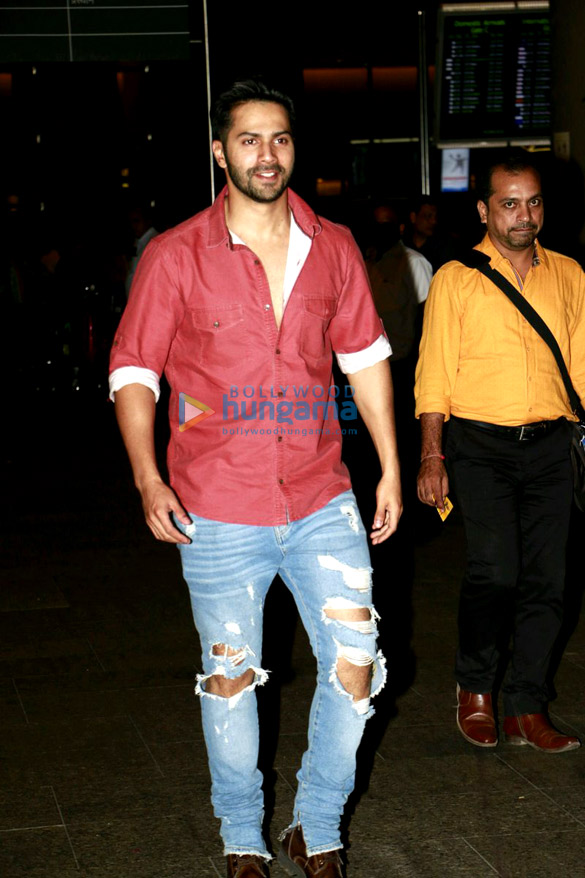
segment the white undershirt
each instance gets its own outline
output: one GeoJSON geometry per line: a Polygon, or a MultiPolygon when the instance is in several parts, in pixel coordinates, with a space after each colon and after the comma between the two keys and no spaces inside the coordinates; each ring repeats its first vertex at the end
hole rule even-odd
{"type": "MultiPolygon", "coordinates": [[[[312,244],[312,239],[302,231],[295,220],[294,215],[290,211],[290,231],[289,242],[283,287],[283,310],[285,309],[295,284],[309,254],[312,244]]],[[[389,357],[392,351],[389,342],[382,333],[373,344],[360,351],[347,354],[335,354],[339,367],[344,374],[352,374],[389,357]]],[[[114,400],[114,394],[125,385],[136,383],[143,384],[152,390],[157,402],[160,395],[159,377],[156,372],[142,367],[126,366],[117,369],[112,372],[109,379],[110,391],[110,398],[114,400]]],[[[246,246],[244,241],[230,229],[232,243],[246,246]]]]}

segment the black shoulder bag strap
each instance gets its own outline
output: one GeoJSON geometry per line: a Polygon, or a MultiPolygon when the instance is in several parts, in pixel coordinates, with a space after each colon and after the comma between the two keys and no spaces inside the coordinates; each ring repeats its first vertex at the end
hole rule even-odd
{"type": "Polygon", "coordinates": [[[474,249],[464,258],[460,258],[461,262],[471,268],[477,269],[495,284],[511,301],[535,330],[548,345],[553,353],[569,398],[572,411],[578,416],[580,421],[585,421],[585,411],[571,381],[566,365],[557,341],[547,325],[537,312],[514,286],[499,272],[491,267],[489,257],[480,251],[474,249]]]}

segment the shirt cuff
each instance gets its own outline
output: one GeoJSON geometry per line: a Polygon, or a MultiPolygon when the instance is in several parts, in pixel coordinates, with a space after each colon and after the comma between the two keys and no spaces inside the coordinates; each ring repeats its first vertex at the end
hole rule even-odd
{"type": "Polygon", "coordinates": [[[435,397],[420,395],[415,402],[415,416],[418,420],[422,414],[429,413],[436,413],[443,414],[445,418],[445,422],[450,419],[451,409],[450,400],[446,397],[435,397]]]}
{"type": "Polygon", "coordinates": [[[357,372],[389,357],[392,353],[392,349],[385,335],[381,334],[374,343],[366,348],[356,352],[343,354],[343,353],[336,354],[336,358],[340,369],[344,374],[353,374],[357,372]]]}
{"type": "Polygon", "coordinates": [[[159,377],[155,371],[146,368],[134,366],[126,366],[115,369],[109,376],[109,397],[113,402],[115,393],[123,387],[130,384],[141,384],[151,389],[157,403],[160,396],[160,384],[159,377]]]}

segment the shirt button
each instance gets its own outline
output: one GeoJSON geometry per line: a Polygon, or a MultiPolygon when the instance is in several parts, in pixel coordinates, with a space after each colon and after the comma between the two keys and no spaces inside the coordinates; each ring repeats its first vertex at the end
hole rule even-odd
{"type": "Polygon", "coordinates": [[[283,438],[282,436],[278,436],[277,440],[278,442],[282,442],[283,438]]]}
{"type": "Polygon", "coordinates": [[[259,265],[260,264],[260,260],[256,259],[255,258],[254,263],[255,265],[259,265]]]}
{"type": "Polygon", "coordinates": [[[220,324],[219,321],[214,321],[213,325],[215,328],[219,327],[220,324]]]}
{"type": "Polygon", "coordinates": [[[280,478],[279,480],[279,484],[282,484],[280,485],[284,484],[284,479],[280,478]]]}
{"type": "Polygon", "coordinates": [[[278,392],[277,396],[279,397],[283,397],[284,394],[283,391],[278,391],[278,392]]]}
{"type": "Polygon", "coordinates": [[[270,304],[265,304],[264,308],[265,308],[266,311],[270,310],[271,306],[270,304]]]}
{"type": "Polygon", "coordinates": [[[281,350],[277,348],[275,351],[275,354],[278,355],[282,352],[279,351],[281,350]]]}

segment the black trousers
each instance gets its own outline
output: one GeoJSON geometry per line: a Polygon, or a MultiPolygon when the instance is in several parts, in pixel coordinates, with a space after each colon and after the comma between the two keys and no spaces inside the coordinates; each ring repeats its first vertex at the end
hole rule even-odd
{"type": "Polygon", "coordinates": [[[460,688],[479,693],[490,692],[493,687],[502,645],[506,646],[512,633],[512,656],[503,687],[504,712],[507,716],[543,712],[549,697],[546,681],[551,652],[561,624],[565,569],[565,557],[572,499],[572,471],[569,453],[570,438],[568,423],[562,419],[556,429],[528,441],[519,441],[488,432],[455,418],[450,421],[446,450],[449,473],[463,517],[467,542],[467,566],[460,597],[459,618],[459,643],[455,672],[460,688]]]}

